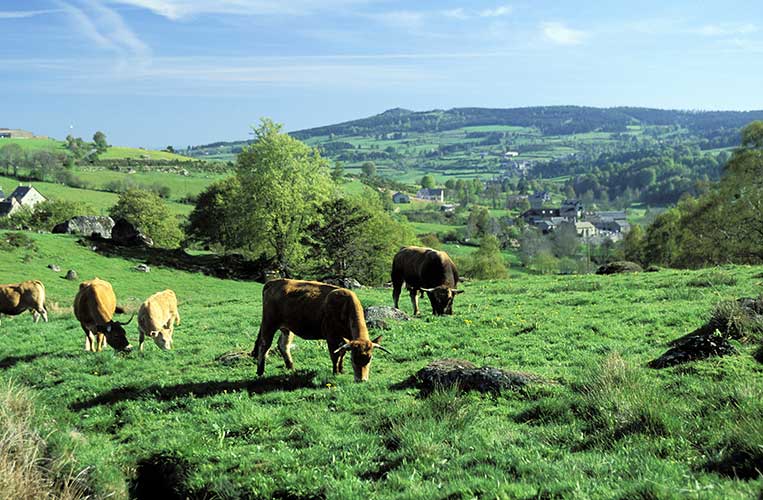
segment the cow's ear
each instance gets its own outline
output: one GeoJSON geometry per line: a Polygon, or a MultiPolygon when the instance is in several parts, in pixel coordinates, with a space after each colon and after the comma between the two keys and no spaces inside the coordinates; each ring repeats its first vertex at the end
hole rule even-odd
{"type": "Polygon", "coordinates": [[[382,338],[382,335],[380,335],[370,341],[374,344],[379,344],[382,338]]]}
{"type": "Polygon", "coordinates": [[[159,332],[157,331],[152,331],[148,332],[148,335],[153,338],[157,337],[159,334],[159,332]]]}
{"type": "Polygon", "coordinates": [[[453,295],[457,295],[462,293],[465,291],[463,290],[459,290],[453,289],[451,290],[453,294],[453,295]]]}

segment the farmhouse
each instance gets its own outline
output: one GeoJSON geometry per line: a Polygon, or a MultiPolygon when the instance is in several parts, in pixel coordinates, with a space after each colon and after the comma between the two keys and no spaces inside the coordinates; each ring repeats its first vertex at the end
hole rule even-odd
{"type": "Polygon", "coordinates": [[[551,201],[551,195],[546,191],[537,191],[529,197],[530,204],[532,208],[540,208],[546,203],[551,201]]]}
{"type": "Polygon", "coordinates": [[[429,188],[424,188],[417,191],[416,198],[423,200],[433,201],[444,202],[444,189],[436,188],[433,189],[429,188]]]}
{"type": "Polygon", "coordinates": [[[594,225],[587,221],[580,221],[575,223],[575,228],[578,235],[583,238],[589,238],[594,236],[597,234],[597,230],[594,225]]]}
{"type": "Polygon", "coordinates": [[[24,130],[16,129],[0,128],[0,139],[5,138],[31,138],[35,137],[33,133],[24,130]]]}
{"type": "Polygon", "coordinates": [[[406,194],[399,192],[397,192],[393,194],[392,199],[393,203],[399,204],[402,203],[410,203],[410,197],[406,194]]]}
{"type": "MultiPolygon", "coordinates": [[[[37,204],[46,200],[46,198],[33,187],[31,185],[27,186],[20,185],[6,198],[0,197],[0,217],[6,217],[12,215],[23,207],[33,209],[37,204]]],[[[0,195],[2,195],[2,190],[0,190],[0,195]]]]}
{"type": "Polygon", "coordinates": [[[577,200],[564,200],[560,208],[560,216],[568,219],[572,221],[576,221],[582,218],[583,212],[583,206],[581,202],[577,200]]]}
{"type": "Polygon", "coordinates": [[[525,222],[531,225],[537,225],[541,221],[555,217],[560,217],[560,210],[552,208],[531,208],[520,215],[525,221],[525,222]]]}

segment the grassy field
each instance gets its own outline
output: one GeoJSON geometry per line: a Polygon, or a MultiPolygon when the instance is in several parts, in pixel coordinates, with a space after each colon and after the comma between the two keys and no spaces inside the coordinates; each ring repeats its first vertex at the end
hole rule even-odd
{"type": "MultiPolygon", "coordinates": [[[[111,146],[107,151],[99,156],[100,159],[138,159],[161,160],[190,161],[192,158],[164,151],[159,151],[140,148],[125,147],[119,146],[111,146]]],[[[65,146],[66,142],[57,140],[50,138],[31,138],[27,139],[5,138],[0,138],[0,148],[8,144],[17,144],[23,149],[28,152],[40,151],[42,150],[57,154],[67,154],[68,152],[65,146]]]]}
{"type": "MultiPolygon", "coordinates": [[[[0,329],[0,378],[32,388],[40,418],[56,428],[48,439],[55,453],[75,456],[95,496],[115,498],[165,494],[167,480],[178,497],[235,498],[752,498],[759,496],[763,483],[756,473],[736,477],[718,463],[760,463],[763,446],[763,366],[750,355],[756,346],[738,344],[740,355],[699,361],[658,372],[644,367],[646,362],[664,352],[667,342],[700,326],[718,300],[759,294],[761,268],[733,267],[715,271],[708,287],[689,286],[699,272],[668,271],[627,276],[522,276],[503,281],[467,282],[451,317],[432,317],[425,306],[422,318],[393,324],[381,341],[394,355],[377,354],[367,384],[353,384],[351,373],[333,377],[324,342],[297,340],[294,353],[297,372],[289,373],[275,354],[269,357],[265,377],[258,379],[251,358],[223,355],[249,352],[255,339],[261,312],[261,285],[154,268],[148,275],[131,270],[137,262],[100,256],[65,236],[31,234],[40,249],[5,252],[0,260],[0,283],[39,277],[47,286],[51,323],[34,325],[29,315],[3,319],[0,329]],[[83,279],[97,276],[112,281],[120,302],[132,310],[149,294],[171,286],[178,294],[182,323],[176,330],[175,350],[163,353],[150,344],[142,354],[84,353],[82,333],[69,308],[78,285],[45,268],[50,263],[77,270],[83,279]],[[453,356],[492,366],[535,373],[547,382],[498,396],[437,392],[423,399],[415,390],[394,387],[433,359],[453,356]]],[[[357,292],[364,305],[391,304],[389,289],[364,289],[357,292]]],[[[134,344],[138,336],[134,323],[127,328],[134,344]]]]}

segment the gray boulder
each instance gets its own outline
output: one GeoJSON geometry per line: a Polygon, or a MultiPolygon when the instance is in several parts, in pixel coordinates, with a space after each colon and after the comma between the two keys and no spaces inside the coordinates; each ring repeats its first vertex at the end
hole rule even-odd
{"type": "Polygon", "coordinates": [[[460,390],[499,393],[506,390],[514,391],[519,390],[530,384],[543,382],[543,378],[530,373],[505,370],[488,366],[480,367],[466,360],[446,358],[434,361],[417,372],[410,381],[411,385],[419,388],[423,393],[427,394],[436,389],[456,387],[460,390]]]}
{"type": "Polygon", "coordinates": [[[55,264],[49,264],[47,267],[54,272],[60,272],[61,270],[59,266],[55,264]]]}
{"type": "Polygon", "coordinates": [[[61,234],[74,234],[86,236],[96,235],[106,239],[111,238],[112,230],[115,224],[114,220],[110,217],[104,216],[78,216],[53,226],[52,233],[61,234]]]}
{"type": "Polygon", "coordinates": [[[66,274],[65,279],[70,280],[76,280],[78,279],[78,275],[76,271],[71,269],[69,270],[68,270],[66,274]]]}
{"type": "Polygon", "coordinates": [[[138,264],[134,269],[139,272],[143,272],[146,273],[150,272],[150,267],[146,264],[138,264]]]}
{"type": "Polygon", "coordinates": [[[366,324],[369,329],[389,329],[388,321],[407,321],[411,319],[407,314],[400,310],[387,306],[370,306],[364,309],[364,315],[366,320],[366,324]]]}
{"type": "Polygon", "coordinates": [[[343,278],[326,278],[322,281],[325,283],[337,286],[348,289],[359,289],[364,287],[355,279],[350,277],[343,278]]]}
{"type": "Polygon", "coordinates": [[[113,243],[122,246],[153,246],[153,242],[151,238],[145,235],[137,228],[132,224],[124,219],[118,219],[115,223],[111,233],[111,239],[113,243]]]}

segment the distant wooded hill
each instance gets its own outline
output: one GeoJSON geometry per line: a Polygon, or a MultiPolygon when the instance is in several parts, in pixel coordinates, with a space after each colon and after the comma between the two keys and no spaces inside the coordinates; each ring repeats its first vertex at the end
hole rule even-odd
{"type": "MultiPolygon", "coordinates": [[[[544,135],[568,135],[592,132],[625,132],[629,126],[675,126],[685,129],[698,136],[710,139],[730,133],[735,135],[744,126],[753,120],[763,120],[763,110],[747,111],[690,111],[629,107],[601,108],[574,106],[543,106],[505,109],[479,108],[458,108],[417,112],[399,108],[389,110],[371,117],[330,125],[291,132],[293,136],[302,140],[320,137],[366,136],[404,132],[435,133],[464,127],[496,125],[526,127],[535,127],[544,135]]],[[[213,143],[195,148],[200,149],[242,145],[248,141],[234,141],[213,143]]]]}

